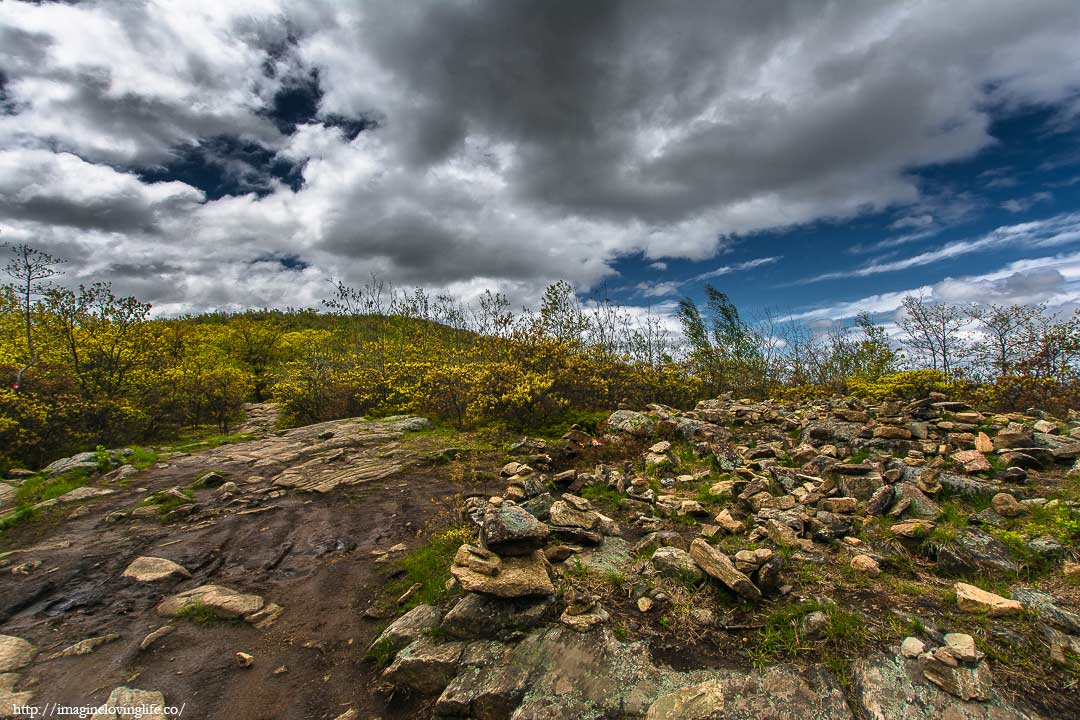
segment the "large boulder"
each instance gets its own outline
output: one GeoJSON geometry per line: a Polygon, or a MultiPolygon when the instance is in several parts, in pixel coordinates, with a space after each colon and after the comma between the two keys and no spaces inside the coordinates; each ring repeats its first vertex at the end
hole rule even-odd
{"type": "Polygon", "coordinates": [[[443,616],[441,611],[430,605],[422,604],[417,606],[394,621],[374,640],[369,648],[369,652],[378,648],[384,648],[389,651],[395,653],[418,639],[425,633],[438,626],[443,616]]]}

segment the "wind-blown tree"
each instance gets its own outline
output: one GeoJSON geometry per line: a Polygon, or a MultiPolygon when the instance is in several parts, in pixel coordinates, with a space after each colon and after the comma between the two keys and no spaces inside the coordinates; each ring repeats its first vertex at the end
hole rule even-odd
{"type": "Polygon", "coordinates": [[[705,316],[693,300],[685,298],[679,301],[677,311],[692,364],[710,392],[716,394],[728,390],[741,391],[749,390],[759,391],[763,364],[758,334],[741,317],[736,307],[725,293],[707,284],[705,288],[706,299],[705,316]]]}
{"type": "Polygon", "coordinates": [[[988,377],[1005,377],[1013,374],[1019,363],[1032,354],[1033,331],[1046,314],[1046,305],[1009,305],[994,304],[987,306],[977,306],[970,311],[970,316],[978,325],[981,336],[971,347],[976,366],[988,377]]]}

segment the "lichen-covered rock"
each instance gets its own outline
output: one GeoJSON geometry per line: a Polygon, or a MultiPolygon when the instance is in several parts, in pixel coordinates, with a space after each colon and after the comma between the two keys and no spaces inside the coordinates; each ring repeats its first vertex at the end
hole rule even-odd
{"type": "Polygon", "coordinates": [[[557,613],[557,604],[553,596],[505,599],[468,592],[443,617],[440,627],[446,633],[454,637],[465,639],[502,637],[514,632],[531,629],[555,617],[557,613]]]}
{"type": "Polygon", "coordinates": [[[402,687],[421,693],[434,693],[443,691],[458,672],[461,657],[465,646],[460,642],[440,643],[429,637],[421,637],[401,650],[389,667],[385,669],[382,675],[383,679],[398,687],[402,687]]]}
{"type": "Polygon", "coordinates": [[[396,652],[418,639],[421,635],[437,626],[443,618],[442,611],[430,605],[422,604],[417,606],[392,622],[371,644],[369,651],[378,648],[385,648],[392,652],[396,652]]]}
{"type": "Polygon", "coordinates": [[[100,710],[93,715],[91,720],[123,720],[134,717],[139,717],[145,720],[166,720],[164,709],[165,700],[163,693],[126,687],[117,687],[112,691],[100,710]]]}
{"type": "Polygon", "coordinates": [[[197,607],[205,608],[217,617],[224,619],[242,618],[255,623],[258,619],[249,619],[256,615],[267,604],[264,598],[258,595],[242,593],[227,587],[215,585],[204,585],[172,596],[159,603],[156,610],[159,615],[167,617],[178,617],[197,607]]]}
{"type": "Polygon", "coordinates": [[[683,578],[695,581],[702,578],[702,572],[688,552],[675,547],[658,547],[652,556],[651,561],[658,574],[668,577],[683,578]]]}
{"type": "Polygon", "coordinates": [[[481,535],[485,547],[501,556],[513,556],[528,555],[541,547],[550,533],[548,527],[527,511],[519,506],[504,503],[499,506],[489,506],[484,513],[481,535]]]}
{"type": "Polygon", "coordinates": [[[652,433],[655,427],[654,421],[644,414],[629,410],[617,410],[608,419],[607,424],[612,431],[625,433],[636,436],[646,436],[652,433]]]}
{"type": "Polygon", "coordinates": [[[18,670],[30,664],[36,656],[38,652],[37,648],[31,643],[23,638],[7,635],[0,635],[0,674],[18,670]]]}

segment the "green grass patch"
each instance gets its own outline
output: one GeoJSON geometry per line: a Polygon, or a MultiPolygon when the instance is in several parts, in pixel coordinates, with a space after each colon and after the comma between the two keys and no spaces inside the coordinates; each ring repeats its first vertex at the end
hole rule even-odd
{"type": "Polygon", "coordinates": [[[26,478],[19,487],[16,493],[16,506],[22,506],[29,505],[55,498],[87,484],[91,480],[89,475],[84,469],[77,469],[55,476],[37,475],[26,478]]]}
{"type": "Polygon", "coordinates": [[[399,563],[403,571],[402,575],[387,583],[385,587],[388,595],[397,598],[415,584],[420,583],[420,589],[414,593],[404,605],[403,609],[408,610],[418,605],[435,603],[447,595],[446,585],[450,578],[449,570],[453,557],[462,544],[475,540],[473,532],[468,528],[463,526],[449,529],[431,536],[427,543],[408,551],[399,563]]]}
{"type": "Polygon", "coordinates": [[[207,606],[200,601],[196,601],[184,607],[176,613],[176,617],[200,625],[208,625],[223,622],[221,618],[214,613],[213,609],[207,606]]]}
{"type": "Polygon", "coordinates": [[[839,668],[847,666],[852,650],[865,643],[868,638],[867,624],[859,614],[842,608],[835,604],[812,601],[804,601],[781,606],[770,612],[757,636],[754,646],[748,650],[749,661],[759,670],[776,662],[793,659],[806,654],[818,654],[825,664],[839,668]],[[817,611],[823,612],[827,619],[821,629],[821,637],[813,640],[802,637],[801,623],[806,616],[817,611]]]}
{"type": "Polygon", "coordinates": [[[193,452],[215,448],[224,445],[244,442],[253,439],[256,435],[249,433],[236,433],[232,434],[221,434],[184,438],[171,444],[163,446],[162,449],[168,452],[193,452]]]}
{"type": "Polygon", "coordinates": [[[598,483],[583,488],[580,495],[592,502],[613,509],[621,509],[625,503],[625,497],[615,488],[605,484],[598,483]]]}

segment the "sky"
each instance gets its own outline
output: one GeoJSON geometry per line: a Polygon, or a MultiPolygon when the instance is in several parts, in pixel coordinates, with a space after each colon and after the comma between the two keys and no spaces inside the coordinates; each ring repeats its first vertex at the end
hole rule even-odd
{"type": "Polygon", "coordinates": [[[700,298],[707,282],[725,292],[749,315],[770,310],[810,323],[847,322],[861,310],[887,320],[907,293],[952,303],[1041,302],[1066,311],[1080,305],[1080,9],[1075,0],[917,0],[890,2],[593,0],[589,2],[246,0],[35,2],[0,0],[0,241],[28,243],[67,258],[65,283],[111,280],[116,290],[152,302],[158,315],[251,307],[314,307],[331,294],[333,280],[360,285],[373,274],[401,288],[419,285],[469,299],[490,288],[533,307],[547,284],[564,278],[584,299],[601,293],[642,313],[669,313],[680,297],[700,298]]]}

